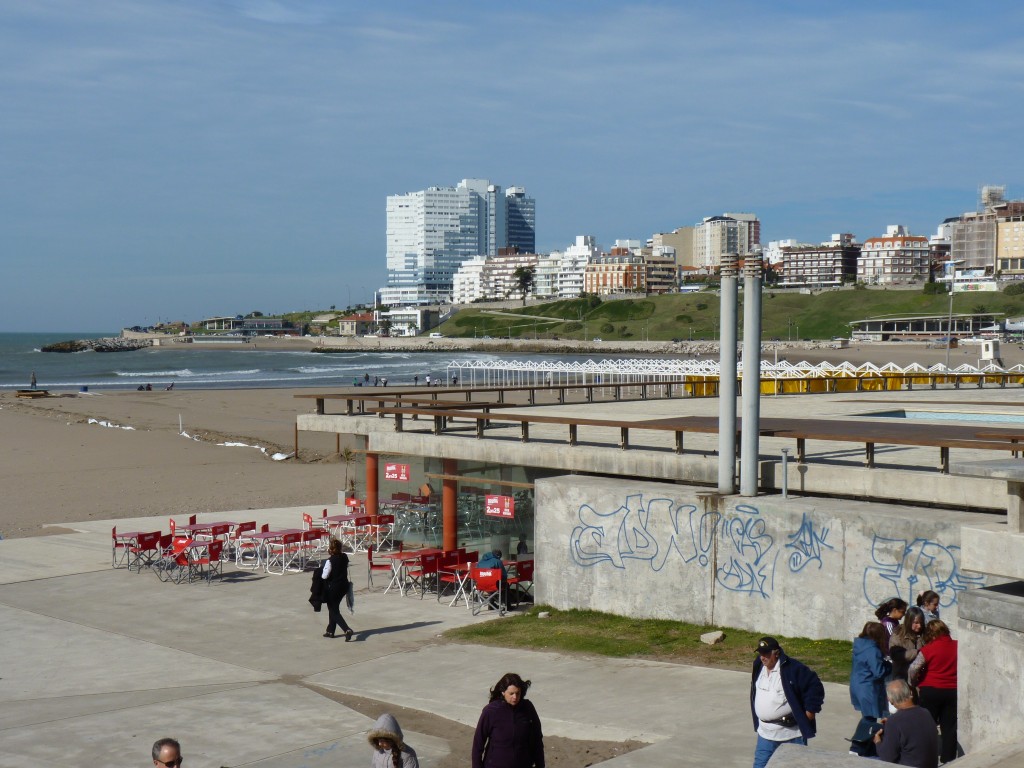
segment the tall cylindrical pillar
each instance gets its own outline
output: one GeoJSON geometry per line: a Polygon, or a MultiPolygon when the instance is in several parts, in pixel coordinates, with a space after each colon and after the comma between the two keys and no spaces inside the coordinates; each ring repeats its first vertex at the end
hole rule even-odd
{"type": "Polygon", "coordinates": [[[442,464],[443,471],[442,490],[442,523],[443,527],[442,542],[442,549],[447,552],[457,549],[457,528],[458,524],[457,513],[457,481],[455,477],[458,471],[458,461],[453,459],[443,459],[442,464]]]}
{"type": "Polygon", "coordinates": [[[366,452],[366,514],[373,516],[378,515],[379,503],[379,454],[366,452]]]}
{"type": "Polygon", "coordinates": [[[722,255],[721,268],[720,339],[718,453],[718,493],[726,495],[735,494],[736,420],[737,342],[737,292],[738,288],[737,271],[738,256],[734,253],[722,255]]]}
{"type": "Polygon", "coordinates": [[[762,280],[762,264],[761,253],[750,253],[745,257],[744,276],[744,323],[742,397],[742,427],[740,469],[740,495],[752,497],[758,493],[760,389],[762,280]]]}

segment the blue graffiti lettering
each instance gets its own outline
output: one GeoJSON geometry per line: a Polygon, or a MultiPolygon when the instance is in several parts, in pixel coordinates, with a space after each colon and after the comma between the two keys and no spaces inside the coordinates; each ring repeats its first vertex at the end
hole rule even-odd
{"type": "Polygon", "coordinates": [[[833,550],[834,548],[827,543],[829,528],[823,527],[816,531],[813,521],[804,512],[799,529],[795,533],[788,535],[789,541],[784,547],[791,550],[788,561],[791,572],[797,573],[804,569],[810,562],[817,562],[819,570],[822,566],[822,548],[833,550]]]}
{"type": "Polygon", "coordinates": [[[722,527],[723,561],[716,572],[716,579],[720,585],[731,591],[758,595],[767,598],[766,584],[773,564],[768,556],[774,544],[774,538],[767,533],[764,519],[760,517],[759,510],[748,505],[737,505],[736,512],[739,516],[725,521],[722,527]]]}
{"type": "Polygon", "coordinates": [[[945,546],[937,542],[919,538],[911,540],[882,537],[876,534],[873,538],[871,556],[874,566],[865,567],[863,578],[864,597],[872,605],[876,605],[893,596],[899,596],[913,604],[917,594],[930,588],[940,595],[940,606],[947,607],[957,603],[959,593],[969,588],[984,586],[985,576],[967,576],[960,570],[959,559],[960,547],[953,545],[945,546]]]}

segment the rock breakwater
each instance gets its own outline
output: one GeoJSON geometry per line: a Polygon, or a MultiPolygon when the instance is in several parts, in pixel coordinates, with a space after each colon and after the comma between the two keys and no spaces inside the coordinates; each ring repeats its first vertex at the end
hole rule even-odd
{"type": "Polygon", "coordinates": [[[84,351],[107,352],[114,352],[133,351],[151,346],[150,340],[144,339],[127,339],[116,337],[108,337],[104,338],[62,341],[42,347],[41,352],[71,353],[84,351]]]}

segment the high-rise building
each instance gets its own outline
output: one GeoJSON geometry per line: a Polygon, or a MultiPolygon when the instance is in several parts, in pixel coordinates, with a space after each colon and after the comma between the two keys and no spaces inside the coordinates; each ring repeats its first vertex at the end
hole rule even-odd
{"type": "Polygon", "coordinates": [[[525,188],[514,186],[506,190],[508,246],[518,248],[520,253],[536,253],[536,230],[535,199],[526,196],[525,188]]]}
{"type": "Polygon", "coordinates": [[[813,287],[840,286],[845,280],[852,280],[857,273],[858,265],[858,257],[861,252],[861,246],[856,243],[853,235],[848,233],[832,234],[831,240],[817,245],[802,244],[782,247],[781,278],[781,285],[789,287],[813,287]]]}
{"type": "Polygon", "coordinates": [[[743,213],[708,217],[694,227],[693,240],[694,265],[706,269],[715,269],[720,266],[722,255],[728,253],[746,254],[752,250],[754,245],[760,245],[760,223],[754,214],[743,213]]]}
{"type": "Polygon", "coordinates": [[[387,197],[387,285],[380,290],[380,303],[388,305],[431,304],[451,301],[454,275],[462,263],[476,256],[492,256],[510,245],[524,246],[509,241],[510,208],[514,207],[515,234],[532,250],[534,241],[535,201],[527,196],[524,189],[513,186],[514,194],[506,195],[499,186],[482,179],[464,179],[456,187],[431,187],[425,190],[387,197]]]}

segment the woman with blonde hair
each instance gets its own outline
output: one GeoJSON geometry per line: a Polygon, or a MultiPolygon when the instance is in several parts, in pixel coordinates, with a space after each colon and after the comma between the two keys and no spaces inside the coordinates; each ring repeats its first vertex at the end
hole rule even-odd
{"type": "Polygon", "coordinates": [[[902,623],[889,639],[889,650],[892,663],[892,679],[908,680],[909,666],[917,656],[924,643],[924,638],[923,634],[926,623],[922,610],[916,606],[908,607],[902,623]]]}

